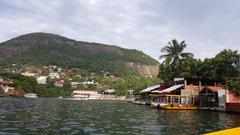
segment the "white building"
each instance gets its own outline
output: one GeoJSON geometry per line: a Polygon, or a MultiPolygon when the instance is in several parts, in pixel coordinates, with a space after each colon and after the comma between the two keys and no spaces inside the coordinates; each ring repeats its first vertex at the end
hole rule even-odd
{"type": "Polygon", "coordinates": [[[47,76],[40,76],[36,79],[38,84],[46,84],[47,82],[47,76]]]}
{"type": "Polygon", "coordinates": [[[107,89],[104,91],[104,95],[115,95],[115,90],[113,89],[107,89]]]}
{"type": "Polygon", "coordinates": [[[86,81],[81,84],[89,84],[87,85],[92,84],[96,84],[97,86],[98,82],[94,82],[94,80],[90,81],[86,81]]]}
{"type": "Polygon", "coordinates": [[[3,82],[3,77],[0,76],[0,82],[3,82]]]}
{"type": "Polygon", "coordinates": [[[16,87],[6,86],[1,86],[4,92],[4,93],[13,92],[14,92],[15,88],[16,87]]]}
{"type": "Polygon", "coordinates": [[[23,72],[25,73],[21,73],[21,75],[31,77],[35,77],[37,75],[35,73],[23,72]]]}
{"type": "Polygon", "coordinates": [[[53,73],[49,73],[50,80],[51,79],[60,79],[60,77],[59,73],[55,72],[51,72],[53,73]]]}
{"type": "Polygon", "coordinates": [[[81,82],[71,82],[71,87],[73,88],[77,88],[77,86],[81,84],[81,82]]]}

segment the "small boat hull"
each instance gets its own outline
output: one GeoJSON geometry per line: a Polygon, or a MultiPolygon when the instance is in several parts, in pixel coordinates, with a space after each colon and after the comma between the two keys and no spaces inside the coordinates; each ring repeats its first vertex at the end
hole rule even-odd
{"type": "Polygon", "coordinates": [[[33,93],[28,93],[23,96],[26,98],[38,98],[37,94],[33,93]]]}
{"type": "Polygon", "coordinates": [[[142,101],[133,101],[134,104],[141,105],[146,105],[146,102],[142,101]]]}
{"type": "Polygon", "coordinates": [[[150,107],[153,109],[160,109],[164,106],[169,106],[169,104],[163,103],[158,103],[152,102],[150,107]]]}

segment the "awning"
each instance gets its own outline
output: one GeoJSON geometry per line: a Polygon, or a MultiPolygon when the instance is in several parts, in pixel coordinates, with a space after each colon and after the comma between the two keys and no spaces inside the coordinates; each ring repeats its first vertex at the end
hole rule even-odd
{"type": "Polygon", "coordinates": [[[160,84],[158,85],[152,86],[145,89],[141,91],[140,92],[140,93],[144,93],[154,91],[152,90],[160,89],[160,84]]]}
{"type": "Polygon", "coordinates": [[[159,91],[160,90],[151,91],[151,93],[170,93],[170,92],[175,90],[183,86],[183,84],[178,84],[180,85],[175,85],[163,90],[159,91]]]}

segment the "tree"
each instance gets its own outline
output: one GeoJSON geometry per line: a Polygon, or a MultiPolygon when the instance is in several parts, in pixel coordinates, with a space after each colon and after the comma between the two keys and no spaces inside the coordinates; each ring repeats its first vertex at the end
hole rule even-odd
{"type": "Polygon", "coordinates": [[[119,80],[114,82],[113,87],[115,89],[115,93],[118,95],[125,96],[123,95],[127,95],[128,85],[127,87],[127,82],[123,79],[119,79],[119,80]]]}
{"type": "Polygon", "coordinates": [[[200,68],[201,73],[201,77],[206,78],[215,79],[220,80],[218,79],[224,80],[228,80],[228,78],[236,77],[239,76],[239,70],[234,67],[235,59],[239,57],[239,55],[237,51],[230,50],[226,50],[226,49],[222,51],[213,58],[211,59],[205,59],[200,68]]]}
{"type": "Polygon", "coordinates": [[[176,71],[173,71],[172,67],[171,69],[171,66],[163,64],[160,64],[159,69],[160,69],[159,72],[158,77],[164,81],[164,82],[168,82],[172,81],[175,76],[176,72],[175,74],[176,71]]]}
{"type": "Polygon", "coordinates": [[[167,53],[165,54],[164,54],[159,57],[160,59],[164,59],[163,63],[169,65],[171,65],[172,68],[175,68],[181,64],[183,58],[184,59],[185,59],[193,57],[193,54],[188,52],[183,52],[187,45],[186,45],[185,41],[183,41],[180,43],[175,39],[174,39],[170,42],[168,42],[168,46],[163,47],[161,50],[161,52],[167,53]]]}
{"type": "Polygon", "coordinates": [[[184,61],[182,65],[181,64],[180,76],[183,77],[190,77],[197,78],[201,75],[200,68],[202,64],[202,61],[199,59],[190,58],[185,60],[184,61]]]}
{"type": "Polygon", "coordinates": [[[193,73],[187,73],[191,70],[190,68],[187,72],[185,68],[187,67],[182,66],[187,60],[192,59],[193,59],[193,54],[188,52],[184,52],[184,48],[185,49],[187,45],[186,45],[185,41],[180,42],[180,43],[175,39],[171,40],[173,41],[168,42],[168,45],[162,48],[161,51],[162,52],[166,53],[162,55],[159,58],[164,60],[160,66],[159,78],[160,77],[164,82],[170,81],[175,77],[182,77],[180,76],[185,74],[182,72],[184,72],[188,74],[188,75],[193,73]]]}
{"type": "Polygon", "coordinates": [[[239,95],[240,95],[240,76],[238,77],[230,78],[226,81],[226,85],[228,88],[229,89],[233,91],[239,95]]]}

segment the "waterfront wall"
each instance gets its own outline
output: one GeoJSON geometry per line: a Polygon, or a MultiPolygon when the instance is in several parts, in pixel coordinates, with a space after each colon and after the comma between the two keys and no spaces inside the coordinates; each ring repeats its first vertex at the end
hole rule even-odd
{"type": "Polygon", "coordinates": [[[232,112],[236,112],[240,113],[240,103],[226,103],[226,111],[232,112]]]}

